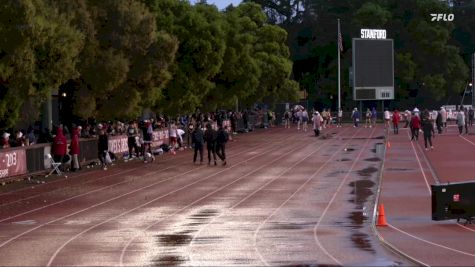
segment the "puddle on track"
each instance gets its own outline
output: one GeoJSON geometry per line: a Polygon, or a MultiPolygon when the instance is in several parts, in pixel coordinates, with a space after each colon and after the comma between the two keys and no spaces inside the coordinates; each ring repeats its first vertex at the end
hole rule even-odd
{"type": "Polygon", "coordinates": [[[367,168],[357,171],[358,175],[365,177],[369,177],[374,173],[378,171],[379,170],[374,167],[367,167],[367,168]]]}

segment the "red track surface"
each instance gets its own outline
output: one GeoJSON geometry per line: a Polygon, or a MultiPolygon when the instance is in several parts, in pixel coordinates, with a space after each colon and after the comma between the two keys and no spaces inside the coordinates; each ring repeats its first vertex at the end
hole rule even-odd
{"type": "Polygon", "coordinates": [[[380,203],[384,203],[386,218],[390,227],[378,227],[379,232],[386,242],[401,252],[412,258],[420,264],[430,266],[475,266],[475,246],[473,242],[475,235],[475,228],[472,224],[466,226],[459,224],[454,220],[440,222],[431,220],[431,202],[430,185],[439,182],[443,183],[475,180],[474,171],[473,156],[475,149],[475,137],[471,135],[459,136],[457,127],[448,127],[448,130],[434,139],[434,150],[424,151],[423,137],[417,142],[411,142],[407,130],[401,130],[399,135],[390,134],[389,140],[391,145],[386,154],[382,179],[380,203]]]}
{"type": "MultiPolygon", "coordinates": [[[[119,164],[106,171],[94,169],[41,185],[0,194],[0,265],[19,266],[68,266],[169,265],[174,264],[216,266],[241,265],[291,265],[308,264],[369,266],[408,265],[409,262],[387,252],[374,237],[370,223],[382,159],[375,146],[382,143],[383,130],[380,126],[370,129],[348,127],[325,130],[329,139],[320,139],[294,129],[280,128],[240,135],[227,148],[230,166],[192,165],[190,151],[184,151],[174,156],[166,155],[153,164],[134,162],[119,164]]],[[[475,248],[469,245],[474,229],[461,226],[451,221],[442,223],[430,221],[430,193],[428,187],[434,181],[433,172],[440,180],[466,177],[450,171],[451,166],[439,164],[451,152],[450,141],[461,147],[455,154],[466,161],[460,166],[470,168],[475,166],[468,164],[471,148],[475,149],[475,137],[465,136],[466,140],[453,134],[452,127],[446,136],[438,136],[435,141],[436,150],[427,153],[427,159],[417,144],[412,145],[404,131],[398,136],[391,136],[391,149],[387,150],[380,201],[385,205],[387,218],[392,227],[378,229],[386,242],[424,263],[432,265],[473,265],[475,248]],[[429,160],[435,170],[430,172],[429,160]]]]}

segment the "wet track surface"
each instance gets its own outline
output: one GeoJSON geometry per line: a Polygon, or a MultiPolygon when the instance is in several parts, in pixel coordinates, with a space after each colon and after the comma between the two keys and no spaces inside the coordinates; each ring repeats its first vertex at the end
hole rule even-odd
{"type": "Polygon", "coordinates": [[[130,162],[114,166],[108,171],[90,170],[59,180],[9,193],[0,193],[0,265],[17,266],[160,266],[167,265],[200,266],[261,266],[265,265],[280,266],[308,265],[315,266],[351,265],[356,266],[407,266],[409,263],[384,249],[374,235],[370,226],[382,162],[383,128],[370,128],[327,128],[322,138],[315,138],[311,132],[299,132],[295,129],[277,128],[239,135],[227,145],[228,166],[193,165],[191,151],[182,151],[175,156],[165,155],[154,163],[130,162]]]}

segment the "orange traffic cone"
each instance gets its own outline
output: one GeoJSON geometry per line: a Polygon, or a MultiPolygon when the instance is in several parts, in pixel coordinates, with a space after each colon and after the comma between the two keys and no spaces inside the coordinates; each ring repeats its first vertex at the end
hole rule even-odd
{"type": "Polygon", "coordinates": [[[388,225],[385,218],[384,209],[384,205],[382,204],[380,204],[378,210],[378,217],[377,221],[376,226],[388,226],[388,225]]]}

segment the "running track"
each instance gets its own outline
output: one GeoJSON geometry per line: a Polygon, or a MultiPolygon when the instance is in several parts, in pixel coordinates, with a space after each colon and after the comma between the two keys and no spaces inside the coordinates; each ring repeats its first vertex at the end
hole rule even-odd
{"type": "Polygon", "coordinates": [[[475,166],[473,158],[475,150],[475,136],[470,134],[458,136],[458,128],[451,126],[441,135],[436,135],[434,141],[434,150],[425,151],[423,140],[416,142],[410,142],[409,131],[405,129],[401,130],[399,135],[390,134],[389,138],[391,146],[386,152],[382,177],[380,203],[384,203],[386,218],[390,227],[378,227],[377,231],[380,239],[389,247],[408,258],[418,265],[425,266],[475,266],[475,246],[473,242],[475,235],[475,226],[459,224],[454,220],[444,221],[431,221],[431,198],[430,185],[441,183],[471,181],[475,180],[475,166]]]}
{"type": "Polygon", "coordinates": [[[192,165],[190,151],[184,151],[174,156],[166,155],[154,163],[131,162],[114,166],[108,171],[94,169],[41,185],[0,194],[0,266],[59,266],[200,265],[208,266],[249,265],[255,266],[272,265],[351,265],[368,266],[408,265],[408,261],[402,259],[382,248],[371,230],[371,218],[383,155],[378,154],[375,146],[383,142],[383,130],[380,126],[371,129],[347,127],[324,130],[326,138],[314,138],[311,132],[299,132],[295,129],[276,128],[237,136],[236,141],[229,144],[227,150],[229,166],[192,165]]]}

